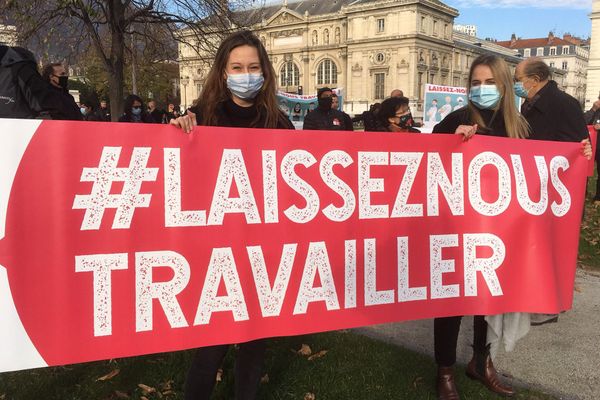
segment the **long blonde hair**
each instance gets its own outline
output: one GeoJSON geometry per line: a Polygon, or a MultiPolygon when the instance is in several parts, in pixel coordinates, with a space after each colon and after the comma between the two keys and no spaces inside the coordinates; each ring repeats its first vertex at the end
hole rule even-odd
{"type": "MultiPolygon", "coordinates": [[[[506,62],[501,58],[497,56],[489,54],[485,54],[476,58],[473,62],[470,68],[468,81],[469,85],[467,91],[470,92],[470,86],[475,68],[480,65],[484,65],[489,67],[495,80],[501,99],[495,110],[495,116],[502,116],[508,136],[512,138],[525,138],[529,136],[530,130],[530,126],[526,120],[517,109],[515,102],[515,97],[513,85],[513,78],[506,62]]],[[[471,123],[476,124],[481,127],[487,127],[477,107],[469,100],[468,105],[469,116],[471,123]]]]}

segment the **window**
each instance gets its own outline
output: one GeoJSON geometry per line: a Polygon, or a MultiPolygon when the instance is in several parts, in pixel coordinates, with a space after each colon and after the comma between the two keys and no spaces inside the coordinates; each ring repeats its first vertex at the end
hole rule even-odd
{"type": "Polygon", "coordinates": [[[437,20],[436,22],[434,19],[433,24],[433,35],[437,36],[438,34],[437,20]]]}
{"type": "Polygon", "coordinates": [[[423,81],[423,73],[421,72],[418,73],[417,87],[418,87],[419,99],[420,101],[423,97],[424,88],[423,81]]]}
{"type": "Polygon", "coordinates": [[[378,53],[376,56],[376,61],[379,63],[383,63],[385,60],[385,55],[382,53],[378,53]]]}
{"type": "Polygon", "coordinates": [[[460,85],[459,79],[458,77],[454,77],[453,80],[453,84],[456,88],[457,87],[460,85]]]}
{"type": "Polygon", "coordinates": [[[555,66],[555,62],[550,62],[549,65],[550,67],[554,68],[555,66]]]}
{"type": "Polygon", "coordinates": [[[384,99],[385,97],[385,73],[375,73],[374,75],[375,81],[374,90],[375,88],[375,93],[374,98],[377,99],[384,99]]]}
{"type": "Polygon", "coordinates": [[[562,68],[563,70],[567,70],[568,68],[568,63],[567,61],[563,61],[562,64],[562,68]]]}
{"type": "Polygon", "coordinates": [[[450,33],[448,24],[444,24],[444,36],[445,38],[449,38],[450,37],[450,33]]]}
{"type": "Polygon", "coordinates": [[[197,93],[197,97],[199,98],[202,92],[203,86],[203,84],[201,83],[197,83],[196,85],[197,93]]]}
{"type": "Polygon", "coordinates": [[[556,47],[551,47],[550,50],[550,54],[551,56],[556,55],[556,47]]]}
{"type": "Polygon", "coordinates": [[[531,53],[531,49],[524,49],[524,51],[523,56],[526,57],[530,57],[531,53]]]}
{"type": "Polygon", "coordinates": [[[435,82],[435,74],[430,74],[430,78],[429,82],[430,84],[434,84],[435,82]]]}
{"type": "Polygon", "coordinates": [[[380,33],[384,32],[385,30],[385,19],[383,18],[379,18],[381,19],[377,19],[377,32],[380,33]]]}
{"type": "Polygon", "coordinates": [[[544,48],[542,47],[538,48],[537,47],[536,56],[543,56],[544,54],[544,48]]]}
{"type": "Polygon", "coordinates": [[[569,46],[563,46],[562,49],[562,54],[564,55],[568,55],[569,53],[569,46]]]}
{"type": "Polygon", "coordinates": [[[338,73],[337,71],[337,67],[333,61],[329,59],[325,59],[319,64],[317,68],[317,85],[332,84],[337,84],[337,77],[338,73]]]}
{"type": "Polygon", "coordinates": [[[282,67],[280,71],[280,86],[282,87],[295,86],[299,86],[299,68],[291,61],[287,61],[282,67]]]}
{"type": "Polygon", "coordinates": [[[421,18],[421,31],[424,32],[426,31],[426,19],[423,15],[421,18]]]}

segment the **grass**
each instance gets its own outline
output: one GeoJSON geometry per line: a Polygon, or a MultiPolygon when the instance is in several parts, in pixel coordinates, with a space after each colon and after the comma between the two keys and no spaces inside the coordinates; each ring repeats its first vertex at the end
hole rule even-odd
{"type": "Polygon", "coordinates": [[[582,269],[589,270],[600,273],[600,203],[594,203],[592,199],[595,193],[597,174],[593,178],[588,180],[588,184],[585,207],[584,217],[582,223],[579,248],[579,264],[582,269]]]}
{"type": "MultiPolygon", "coordinates": [[[[429,357],[347,331],[341,331],[311,335],[273,339],[267,355],[265,370],[269,381],[261,384],[259,395],[260,400],[303,400],[308,393],[314,394],[316,400],[366,399],[377,400],[404,399],[435,399],[434,377],[435,365],[429,357]],[[292,351],[300,348],[304,344],[308,344],[314,353],[327,349],[326,355],[311,361],[292,351]]],[[[0,399],[7,400],[43,399],[48,400],[92,400],[141,399],[143,395],[148,400],[161,399],[174,400],[183,398],[182,388],[186,373],[193,351],[180,352],[106,361],[62,367],[57,367],[0,374],[0,399]],[[97,379],[119,368],[119,374],[103,382],[97,379]],[[149,393],[137,385],[141,383],[158,391],[149,393]]],[[[464,377],[464,370],[459,368],[457,372],[457,380],[463,399],[500,399],[479,384],[464,377]]],[[[223,380],[217,384],[213,400],[233,399],[233,375],[234,351],[233,347],[223,365],[223,380]]],[[[551,395],[521,389],[516,399],[555,399],[551,395]]]]}

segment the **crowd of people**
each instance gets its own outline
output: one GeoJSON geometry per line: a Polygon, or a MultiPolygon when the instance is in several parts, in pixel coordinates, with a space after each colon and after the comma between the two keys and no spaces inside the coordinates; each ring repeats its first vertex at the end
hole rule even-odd
{"type": "MultiPolygon", "coordinates": [[[[581,143],[581,154],[590,160],[592,153],[586,122],[600,129],[600,98],[585,116],[576,100],[559,89],[550,76],[550,69],[542,60],[535,58],[526,59],[518,65],[513,76],[505,61],[494,55],[482,55],[473,61],[469,73],[466,106],[451,111],[434,127],[434,133],[457,134],[468,140],[476,134],[530,140],[546,140],[581,143]],[[520,111],[516,106],[515,95],[525,100],[520,111]]],[[[155,101],[150,101],[147,108],[140,97],[133,95],[127,97],[120,122],[147,123],[169,123],[190,134],[195,125],[254,128],[294,129],[293,124],[279,107],[276,95],[277,86],[275,72],[264,47],[259,39],[248,30],[232,34],[221,43],[199,99],[181,116],[171,103],[167,111],[158,111],[155,101]]],[[[4,60],[2,51],[11,53],[13,61],[7,65],[17,77],[13,93],[26,88],[19,96],[30,110],[11,111],[0,107],[0,117],[33,118],[43,111],[56,119],[76,119],[92,121],[111,120],[105,101],[97,108],[85,100],[78,106],[68,92],[66,71],[61,64],[52,64],[46,67],[39,79],[35,78],[33,57],[26,49],[0,49],[0,60],[4,60]],[[14,58],[22,59],[20,68],[14,68],[14,58]]],[[[408,100],[400,90],[394,90],[389,98],[353,119],[335,105],[335,96],[331,88],[320,88],[317,95],[318,106],[305,117],[303,129],[353,131],[353,122],[363,121],[366,131],[397,132],[419,132],[411,113],[408,100]]],[[[437,399],[454,400],[461,398],[454,379],[453,367],[456,361],[457,340],[462,316],[435,318],[433,340],[437,366],[437,399]]],[[[467,375],[481,382],[490,390],[503,396],[512,396],[516,391],[498,377],[491,358],[487,338],[487,323],[483,316],[474,316],[473,358],[467,367],[467,375]]],[[[230,345],[201,347],[193,360],[185,386],[185,398],[189,400],[208,399],[215,384],[215,376],[230,345]]],[[[235,399],[255,400],[268,341],[261,339],[239,345],[235,370],[235,399]]],[[[532,325],[557,321],[557,315],[537,315],[532,318],[532,325]]],[[[600,200],[598,190],[595,199],[600,200]]]]}

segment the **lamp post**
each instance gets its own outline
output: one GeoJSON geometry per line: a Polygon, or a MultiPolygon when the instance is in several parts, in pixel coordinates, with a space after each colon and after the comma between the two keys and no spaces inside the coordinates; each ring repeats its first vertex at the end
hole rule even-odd
{"type": "Polygon", "coordinates": [[[189,77],[187,76],[185,76],[181,78],[181,82],[184,88],[184,110],[187,110],[187,86],[189,83],[189,77]]]}

